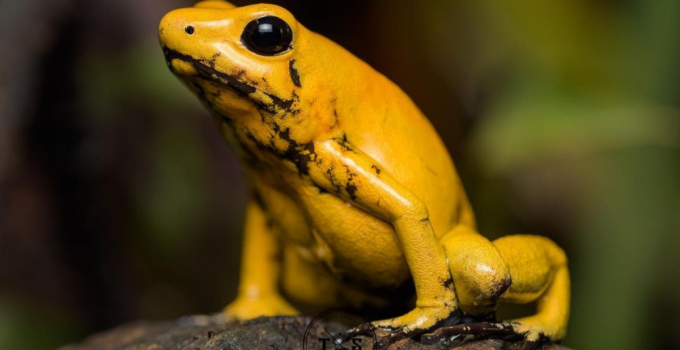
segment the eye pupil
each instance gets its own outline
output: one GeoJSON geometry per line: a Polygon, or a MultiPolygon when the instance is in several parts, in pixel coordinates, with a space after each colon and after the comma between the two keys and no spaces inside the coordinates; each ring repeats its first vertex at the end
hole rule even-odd
{"type": "Polygon", "coordinates": [[[190,35],[192,35],[194,32],[194,27],[192,26],[189,26],[185,27],[185,32],[190,35]]]}
{"type": "Polygon", "coordinates": [[[292,31],[289,25],[280,18],[272,16],[267,16],[252,21],[246,26],[241,39],[248,49],[258,54],[270,56],[281,53],[289,49],[292,41],[292,31]]]}
{"type": "Polygon", "coordinates": [[[276,31],[272,25],[268,23],[263,23],[258,26],[257,32],[253,33],[252,40],[260,46],[265,47],[272,47],[277,45],[281,40],[281,31],[276,31]]]}

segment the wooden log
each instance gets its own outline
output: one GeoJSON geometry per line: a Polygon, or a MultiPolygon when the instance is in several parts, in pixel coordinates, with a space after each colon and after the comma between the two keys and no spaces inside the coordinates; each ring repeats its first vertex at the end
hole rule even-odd
{"type": "MultiPolygon", "coordinates": [[[[243,322],[226,322],[218,316],[191,316],[172,322],[135,322],[90,337],[80,344],[64,346],[59,350],[173,350],[177,349],[196,350],[217,350],[232,349],[255,350],[259,349],[268,350],[303,349],[303,340],[312,317],[265,317],[243,322]]],[[[445,349],[468,350],[517,350],[521,348],[522,343],[493,339],[469,342],[453,346],[440,344],[424,345],[410,339],[406,339],[392,345],[389,349],[410,350],[441,350],[445,349]]],[[[555,344],[545,344],[538,348],[548,350],[569,350],[568,348],[555,344]]],[[[309,339],[315,340],[325,336],[325,334],[308,334],[309,339]]],[[[335,349],[331,344],[327,344],[326,349],[335,349]]],[[[317,343],[313,348],[318,349],[323,348],[317,343]]],[[[353,349],[351,345],[346,345],[346,349],[353,349]]]]}

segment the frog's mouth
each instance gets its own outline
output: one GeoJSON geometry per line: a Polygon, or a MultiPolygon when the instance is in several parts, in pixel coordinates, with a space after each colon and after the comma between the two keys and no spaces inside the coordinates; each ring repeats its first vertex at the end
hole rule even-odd
{"type": "Polygon", "coordinates": [[[238,77],[216,70],[214,60],[208,61],[196,58],[164,46],[163,49],[167,63],[171,70],[176,73],[171,61],[175,60],[179,60],[192,66],[201,78],[211,81],[215,81],[223,84],[234,90],[238,94],[247,98],[255,104],[260,109],[268,112],[274,114],[280,111],[287,113],[297,114],[299,111],[293,108],[294,103],[298,100],[297,95],[293,94],[292,99],[284,99],[238,80],[238,77]],[[262,98],[266,96],[272,102],[264,102],[262,98]]]}

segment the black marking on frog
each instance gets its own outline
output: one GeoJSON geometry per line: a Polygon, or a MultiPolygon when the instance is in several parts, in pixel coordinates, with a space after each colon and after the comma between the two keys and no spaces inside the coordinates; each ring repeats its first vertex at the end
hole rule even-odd
{"type": "Polygon", "coordinates": [[[321,161],[315,152],[315,146],[313,142],[301,143],[292,138],[290,134],[290,128],[283,129],[278,124],[274,123],[272,125],[273,134],[270,138],[268,144],[259,140],[250,132],[246,131],[246,138],[252,142],[258,149],[273,155],[280,159],[291,161],[296,167],[300,176],[305,175],[309,175],[310,167],[310,163],[315,163],[320,165],[321,161]],[[289,144],[285,149],[281,149],[276,146],[275,142],[277,138],[285,141],[289,144]]]}
{"type": "Polygon", "coordinates": [[[299,88],[303,87],[301,85],[299,73],[298,72],[294,65],[295,65],[296,60],[292,58],[289,62],[289,74],[294,85],[299,88]]]}
{"type": "Polygon", "coordinates": [[[341,184],[338,180],[334,173],[335,167],[335,166],[332,162],[326,170],[326,175],[328,179],[331,183],[336,189],[336,193],[340,193],[342,185],[341,184]]]}
{"type": "MultiPolygon", "coordinates": [[[[273,144],[274,143],[267,144],[262,142],[256,138],[255,137],[251,132],[247,131],[245,131],[246,138],[252,142],[257,148],[257,149],[261,151],[265,151],[271,153],[278,154],[279,152],[273,144]]],[[[248,148],[244,141],[243,144],[246,148],[248,148]]]]}
{"type": "Polygon", "coordinates": [[[356,153],[352,144],[348,141],[347,134],[343,133],[342,137],[337,139],[336,140],[336,141],[340,147],[343,152],[349,152],[356,153]]]}
{"type": "Polygon", "coordinates": [[[454,282],[452,277],[450,276],[445,279],[441,279],[440,277],[440,284],[445,288],[448,290],[454,290],[454,282]]]}
{"type": "Polygon", "coordinates": [[[261,122],[266,123],[267,123],[267,119],[263,111],[262,110],[258,110],[258,115],[259,113],[261,122]]]}
{"type": "Polygon", "coordinates": [[[347,176],[347,180],[345,186],[345,190],[352,200],[355,201],[357,198],[356,193],[358,190],[355,179],[357,176],[357,174],[351,171],[351,170],[348,166],[344,165],[343,166],[345,169],[347,176]]]}
{"type": "Polygon", "coordinates": [[[356,192],[358,189],[356,185],[355,184],[348,181],[348,182],[346,185],[345,189],[352,200],[354,201],[357,199],[356,192]]]}
{"type": "Polygon", "coordinates": [[[175,59],[191,64],[201,77],[210,80],[215,80],[223,82],[235,91],[240,95],[249,98],[258,108],[273,114],[283,111],[284,115],[289,113],[295,115],[299,114],[299,109],[292,108],[300,99],[294,91],[291,99],[283,99],[273,94],[260,90],[253,86],[243,82],[238,78],[242,78],[246,73],[245,71],[239,71],[236,76],[225,73],[220,71],[215,68],[215,61],[218,56],[214,56],[209,60],[198,59],[191,56],[169,48],[164,46],[164,52],[167,64],[173,72],[171,61],[175,59]],[[258,91],[270,98],[272,102],[268,104],[256,99],[250,95],[254,94],[258,91]]]}
{"type": "Polygon", "coordinates": [[[288,148],[280,154],[281,157],[294,163],[296,166],[300,175],[309,175],[310,165],[311,162],[321,163],[315,152],[315,146],[313,142],[303,143],[299,143],[290,136],[290,127],[283,130],[275,123],[273,128],[278,137],[288,142],[288,148]]]}
{"type": "Polygon", "coordinates": [[[219,51],[212,56],[210,60],[207,61],[208,66],[214,69],[215,69],[216,63],[216,59],[221,56],[221,53],[219,51]]]}
{"type": "Polygon", "coordinates": [[[282,99],[275,95],[263,92],[266,95],[272,100],[272,103],[267,106],[271,107],[267,110],[271,113],[276,113],[276,108],[285,111],[284,115],[289,113],[293,115],[299,114],[300,110],[292,108],[295,103],[299,101],[299,97],[293,90],[292,98],[288,100],[282,99]]]}
{"type": "Polygon", "coordinates": [[[254,87],[246,84],[237,80],[237,78],[224,72],[221,72],[210,66],[210,62],[206,62],[195,58],[189,55],[181,53],[178,51],[165,47],[164,50],[166,60],[170,66],[173,59],[177,59],[190,64],[196,69],[200,76],[210,79],[215,79],[216,78],[224,81],[230,87],[240,94],[247,95],[254,93],[258,90],[254,87]]]}
{"type": "Polygon", "coordinates": [[[512,284],[512,278],[510,277],[506,279],[504,278],[502,279],[496,283],[494,283],[494,290],[490,295],[489,297],[490,301],[496,301],[500,299],[505,292],[509,289],[512,284]]]}
{"type": "Polygon", "coordinates": [[[333,109],[334,122],[333,123],[330,127],[331,129],[335,128],[338,124],[339,122],[338,118],[338,114],[337,109],[333,109]]]}
{"type": "Polygon", "coordinates": [[[351,147],[348,143],[341,140],[340,141],[339,139],[338,144],[343,152],[347,152],[352,151],[351,147]]]}
{"type": "Polygon", "coordinates": [[[381,169],[375,165],[371,165],[371,168],[375,171],[376,175],[380,175],[381,173],[381,169]]]}

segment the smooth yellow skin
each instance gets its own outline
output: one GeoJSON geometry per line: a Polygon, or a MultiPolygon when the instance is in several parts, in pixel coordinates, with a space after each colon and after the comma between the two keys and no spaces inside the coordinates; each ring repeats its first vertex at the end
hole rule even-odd
{"type": "Polygon", "coordinates": [[[215,116],[226,139],[237,149],[247,172],[252,198],[247,209],[243,260],[238,298],[225,309],[226,315],[243,320],[263,315],[290,315],[298,312],[288,301],[317,309],[341,306],[391,308],[408,302],[398,291],[416,289],[416,307],[405,315],[373,323],[379,327],[416,331],[431,328],[457,311],[477,315],[493,312],[498,301],[526,303],[538,300],[538,314],[518,321],[516,328],[532,339],[542,334],[556,340],[564,337],[569,309],[569,279],[564,252],[548,239],[532,236],[507,236],[492,243],[475,231],[474,216],[450,157],[433,127],[409,98],[395,84],[338,45],[300,25],[285,8],[265,4],[237,7],[223,1],[204,1],[194,7],[172,11],[162,19],[158,33],[171,70],[181,78],[215,116]],[[262,56],[250,51],[240,40],[244,29],[251,20],[270,15],[283,19],[293,29],[292,49],[275,56],[262,56]],[[191,35],[185,31],[187,25],[195,29],[191,35]]]}

